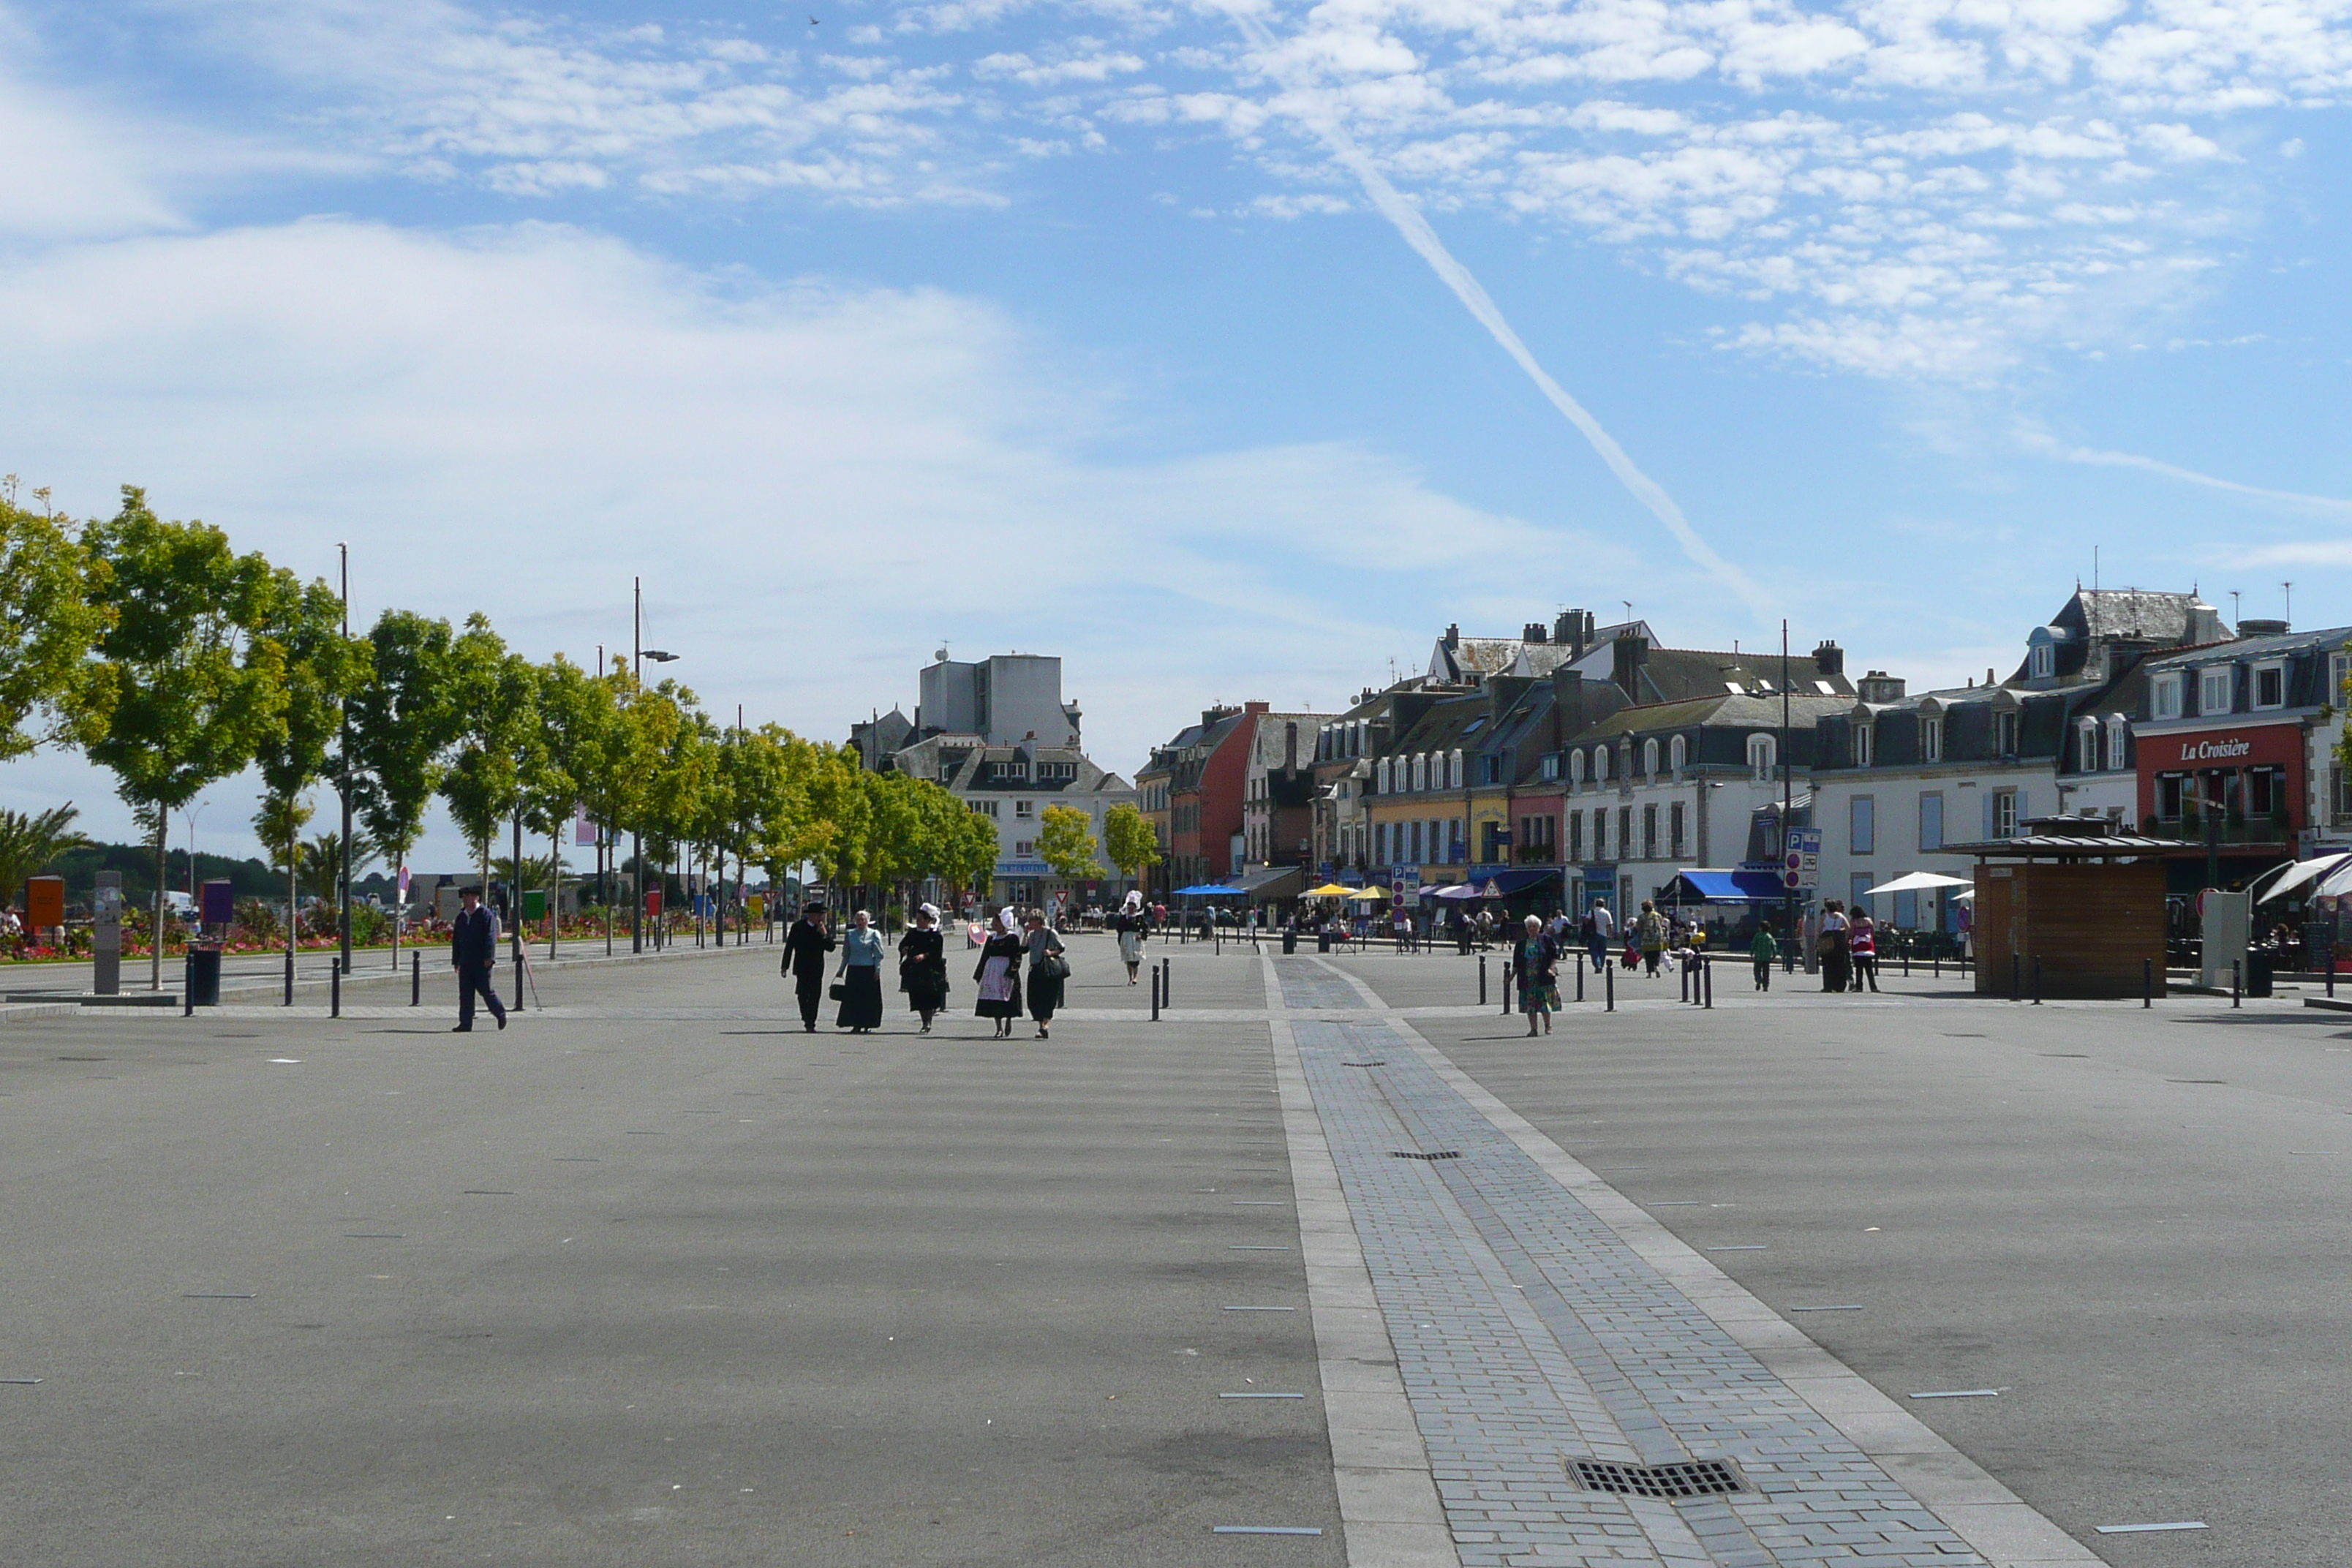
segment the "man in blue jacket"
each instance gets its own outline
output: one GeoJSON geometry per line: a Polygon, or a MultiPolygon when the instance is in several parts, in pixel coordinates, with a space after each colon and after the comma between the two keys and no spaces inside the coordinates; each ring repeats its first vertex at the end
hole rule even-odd
{"type": "Polygon", "coordinates": [[[506,1025],[506,1013],[492,985],[500,928],[496,915],[482,905],[478,888],[466,887],[460,892],[462,907],[452,925],[452,962],[459,979],[459,1022],[452,1032],[471,1032],[478,992],[502,1031],[506,1025]]]}

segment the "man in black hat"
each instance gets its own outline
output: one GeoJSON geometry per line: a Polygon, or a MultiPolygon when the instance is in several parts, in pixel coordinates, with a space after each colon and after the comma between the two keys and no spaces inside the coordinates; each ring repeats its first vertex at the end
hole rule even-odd
{"type": "Polygon", "coordinates": [[[479,889],[468,886],[461,890],[462,908],[452,923],[452,962],[459,978],[459,1021],[453,1032],[471,1032],[478,992],[502,1031],[506,1025],[506,1013],[492,985],[500,928],[497,916],[482,905],[479,889]]]}
{"type": "Polygon", "coordinates": [[[814,1032],[824,996],[827,963],[825,955],[834,950],[837,942],[827,928],[827,910],[822,902],[810,902],[788,930],[781,971],[793,976],[805,1032],[814,1032]]]}

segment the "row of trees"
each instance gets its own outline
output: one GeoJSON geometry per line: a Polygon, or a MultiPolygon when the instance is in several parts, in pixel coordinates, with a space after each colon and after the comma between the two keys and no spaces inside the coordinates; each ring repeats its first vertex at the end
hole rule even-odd
{"type": "Polygon", "coordinates": [[[364,839],[394,868],[421,837],[429,805],[439,796],[484,868],[503,833],[528,831],[560,868],[562,839],[581,805],[607,838],[634,832],[655,864],[764,869],[773,883],[805,862],[828,881],[888,889],[932,877],[960,888],[985,880],[996,857],[993,827],[934,783],[863,770],[849,749],[805,740],[777,725],[722,728],[675,681],[641,685],[625,659],[596,671],[561,655],[538,663],[511,649],[478,612],[461,624],[393,609],[356,634],[334,589],[235,549],[218,527],[158,518],[139,489],[126,487],[116,516],[77,524],[49,510],[19,507],[12,479],[0,492],[0,759],[47,743],[72,745],[114,774],[157,855],[157,925],[170,816],[212,784],[255,766],[265,793],[254,824],[295,891],[304,829],[322,783],[347,797],[364,839]]]}

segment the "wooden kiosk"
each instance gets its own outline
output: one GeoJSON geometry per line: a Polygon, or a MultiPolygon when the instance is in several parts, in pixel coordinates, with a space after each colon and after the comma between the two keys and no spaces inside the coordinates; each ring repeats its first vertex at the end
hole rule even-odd
{"type": "Polygon", "coordinates": [[[1944,852],[1976,856],[1973,931],[1978,994],[2077,999],[2114,999],[2166,994],[2166,853],[2188,846],[2118,831],[2103,819],[2080,816],[2029,819],[2019,837],[1946,847],[1944,852]]]}

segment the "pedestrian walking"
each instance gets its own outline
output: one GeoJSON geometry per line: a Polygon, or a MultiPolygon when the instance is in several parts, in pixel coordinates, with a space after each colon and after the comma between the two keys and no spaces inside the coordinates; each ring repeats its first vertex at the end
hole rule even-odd
{"type": "Polygon", "coordinates": [[[1645,900],[1642,903],[1637,927],[1638,943],[1646,974],[1654,978],[1658,973],[1662,958],[1669,947],[1667,921],[1656,909],[1653,901],[1645,900]]]}
{"type": "Polygon", "coordinates": [[[452,924],[452,963],[459,980],[459,1020],[452,1032],[471,1032],[478,994],[494,1017],[500,1031],[506,1026],[506,1013],[493,985],[500,924],[496,915],[483,905],[479,889],[467,887],[461,890],[461,909],[452,924]]]}
{"type": "Polygon", "coordinates": [[[1538,916],[1530,913],[1524,921],[1524,935],[1517,945],[1513,963],[1519,993],[1520,1011],[1528,1017],[1528,1033],[1531,1038],[1538,1033],[1538,1019],[1544,1035],[1551,1033],[1551,1014],[1560,1006],[1557,980],[1557,966],[1561,952],[1538,916]]]}
{"type": "Polygon", "coordinates": [[[884,942],[868,912],[861,909],[853,914],[851,928],[841,939],[842,955],[837,972],[838,984],[834,994],[840,1004],[835,1026],[849,1028],[853,1034],[863,1034],[880,1026],[884,1010],[878,976],[884,957],[884,942]]]}
{"type": "Polygon", "coordinates": [[[1023,1004],[1020,968],[1023,948],[1018,920],[1013,908],[1007,906],[1001,910],[996,926],[984,943],[973,975],[980,986],[975,1016],[996,1020],[995,1037],[1010,1037],[1012,1021],[1023,1015],[1023,1004]]]}
{"type": "Polygon", "coordinates": [[[828,928],[828,912],[823,902],[810,901],[788,930],[779,973],[793,977],[805,1032],[814,1032],[824,992],[826,956],[837,945],[828,928]]]}
{"type": "Polygon", "coordinates": [[[1126,968],[1128,984],[1131,986],[1138,984],[1148,922],[1140,892],[1130,890],[1112,922],[1121,960],[1126,968]]]}
{"type": "Polygon", "coordinates": [[[1779,957],[1780,950],[1777,938],[1769,925],[1759,921],[1757,932],[1750,945],[1750,956],[1754,965],[1754,987],[1757,991],[1769,993],[1773,964],[1779,957]]]}
{"type": "Polygon", "coordinates": [[[1872,994],[1878,991],[1877,980],[1878,967],[1875,941],[1876,924],[1866,910],[1857,910],[1849,923],[1848,942],[1852,963],[1852,976],[1848,988],[1856,994],[1863,991],[1865,980],[1872,994]]]}
{"type": "Polygon", "coordinates": [[[1605,968],[1608,952],[1612,945],[1615,932],[1614,919],[1605,902],[1596,900],[1588,913],[1586,923],[1587,944],[1592,969],[1597,974],[1605,968]]]}
{"type": "Polygon", "coordinates": [[[926,902],[914,912],[898,945],[900,988],[920,1018],[920,1034],[930,1033],[935,1014],[945,1007],[950,990],[938,907],[926,902]]]}
{"type": "Polygon", "coordinates": [[[1024,945],[1027,963],[1027,1007],[1037,1026],[1037,1038],[1049,1038],[1051,1018],[1061,1005],[1069,968],[1061,938],[1040,910],[1030,911],[1024,945]]]}

